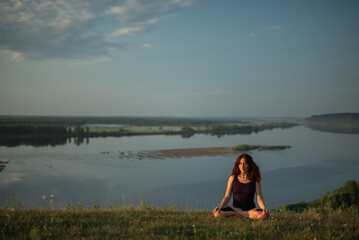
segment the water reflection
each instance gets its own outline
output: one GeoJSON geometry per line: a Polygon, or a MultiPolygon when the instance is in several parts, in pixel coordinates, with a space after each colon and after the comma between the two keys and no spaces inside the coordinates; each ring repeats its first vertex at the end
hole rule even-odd
{"type": "Polygon", "coordinates": [[[73,137],[69,138],[65,137],[43,137],[45,138],[38,137],[40,138],[36,138],[4,139],[0,140],[0,146],[13,147],[24,146],[43,147],[52,146],[50,147],[62,146],[68,144],[72,144],[72,141],[75,145],[79,146],[83,144],[84,144],[88,145],[90,140],[89,137],[73,137]]]}

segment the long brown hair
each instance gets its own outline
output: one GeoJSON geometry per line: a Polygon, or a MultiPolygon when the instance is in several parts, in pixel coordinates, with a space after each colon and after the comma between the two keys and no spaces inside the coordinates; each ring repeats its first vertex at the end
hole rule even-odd
{"type": "Polygon", "coordinates": [[[246,153],[239,155],[237,159],[233,168],[231,176],[232,175],[237,176],[241,173],[239,169],[240,160],[243,158],[245,159],[247,164],[249,165],[248,172],[248,178],[252,181],[257,181],[257,182],[261,181],[261,176],[259,168],[253,160],[251,156],[248,154],[244,154],[246,153]]]}

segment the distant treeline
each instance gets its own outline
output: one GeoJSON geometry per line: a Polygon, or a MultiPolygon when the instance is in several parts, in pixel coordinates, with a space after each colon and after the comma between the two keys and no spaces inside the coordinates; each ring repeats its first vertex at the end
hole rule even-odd
{"type": "Polygon", "coordinates": [[[310,117],[305,119],[304,122],[306,124],[313,124],[320,123],[331,124],[329,123],[336,124],[345,124],[349,125],[352,124],[359,125],[359,113],[338,113],[336,114],[330,114],[314,115],[310,117]]]}
{"type": "MultiPolygon", "coordinates": [[[[74,127],[62,125],[38,124],[2,124],[0,127],[0,135],[18,135],[22,134],[29,135],[29,134],[36,135],[44,135],[42,134],[51,135],[68,135],[94,135],[90,134],[89,127],[76,126],[74,127]]],[[[298,125],[294,123],[280,123],[269,123],[249,125],[242,125],[238,126],[234,125],[225,125],[207,126],[207,128],[202,130],[196,130],[188,126],[183,126],[180,131],[163,131],[164,135],[165,133],[172,134],[176,133],[183,134],[205,133],[218,134],[234,134],[238,133],[245,134],[250,134],[254,132],[256,133],[264,130],[278,128],[289,128],[298,125]]],[[[127,131],[119,127],[118,131],[111,132],[114,133],[128,135],[134,135],[131,131],[127,131]]],[[[111,134],[106,132],[105,132],[101,134],[111,134]]],[[[136,135],[138,135],[138,131],[136,135]]]]}
{"type": "Polygon", "coordinates": [[[209,132],[214,133],[223,133],[221,134],[230,133],[243,133],[241,134],[249,133],[247,134],[256,133],[265,130],[271,130],[275,128],[279,128],[284,129],[289,128],[300,125],[296,123],[280,122],[275,122],[273,123],[252,124],[250,125],[222,125],[214,126],[209,128],[209,132]]]}
{"type": "Polygon", "coordinates": [[[328,132],[338,133],[353,134],[359,134],[359,113],[339,113],[337,114],[331,114],[315,115],[308,118],[303,121],[304,124],[313,130],[328,132]]]}
{"type": "Polygon", "coordinates": [[[0,116],[0,125],[5,124],[43,124],[72,126],[76,125],[93,124],[115,124],[137,126],[185,126],[183,125],[198,126],[215,125],[224,124],[234,124],[245,123],[247,122],[237,119],[225,119],[217,118],[219,119],[209,118],[196,118],[174,117],[92,117],[70,116],[4,116],[0,116]]]}

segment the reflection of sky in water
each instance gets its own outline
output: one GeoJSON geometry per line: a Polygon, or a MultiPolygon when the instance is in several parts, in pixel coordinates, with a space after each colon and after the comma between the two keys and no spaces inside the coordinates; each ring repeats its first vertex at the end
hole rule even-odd
{"type": "Polygon", "coordinates": [[[36,207],[43,195],[53,194],[58,207],[63,207],[71,201],[75,203],[81,199],[86,204],[93,200],[98,204],[119,203],[124,197],[127,202],[132,201],[136,204],[141,200],[161,206],[173,200],[189,207],[202,207],[211,208],[220,202],[224,194],[227,181],[235,160],[235,156],[200,157],[157,160],[119,159],[120,151],[131,151],[207,147],[229,147],[240,144],[292,145],[292,148],[282,151],[256,151],[252,154],[262,171],[264,197],[268,206],[274,208],[282,204],[301,200],[310,201],[333,189],[342,185],[349,179],[359,180],[359,151],[356,146],[359,142],[359,135],[350,135],[319,132],[303,127],[297,127],[293,129],[264,131],[256,134],[226,136],[219,138],[207,135],[196,135],[188,139],[177,136],[145,136],[114,138],[91,138],[88,145],[76,146],[74,143],[55,147],[34,147],[24,146],[12,148],[0,147],[0,160],[9,162],[4,171],[0,173],[0,202],[4,202],[9,193],[19,194],[20,200],[24,202],[24,206],[36,207]],[[100,154],[107,151],[110,154],[100,154]]]}

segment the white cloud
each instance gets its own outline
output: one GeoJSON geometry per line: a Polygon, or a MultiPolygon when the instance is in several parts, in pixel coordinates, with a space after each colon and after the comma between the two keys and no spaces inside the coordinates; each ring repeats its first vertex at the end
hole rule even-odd
{"type": "Polygon", "coordinates": [[[108,39],[114,38],[120,36],[126,35],[131,36],[135,35],[135,34],[144,30],[144,27],[142,26],[138,26],[136,27],[131,27],[121,28],[117,30],[108,36],[108,39]]]}
{"type": "Polygon", "coordinates": [[[158,18],[151,18],[153,19],[149,19],[149,20],[145,22],[145,24],[149,25],[157,23],[160,19],[158,18]]]}
{"type": "Polygon", "coordinates": [[[137,25],[130,27],[128,27],[120,28],[109,35],[107,38],[108,39],[116,38],[117,37],[126,35],[129,36],[134,36],[134,35],[147,29],[152,25],[156,23],[160,20],[158,17],[141,22],[135,24],[137,25]]]}
{"type": "Polygon", "coordinates": [[[202,0],[125,0],[121,1],[109,0],[102,1],[88,0],[37,0],[31,1],[25,0],[0,1],[0,50],[8,50],[12,59],[21,60],[25,58],[32,59],[71,59],[98,58],[104,56],[108,56],[116,50],[126,49],[131,45],[128,38],[121,40],[122,36],[133,36],[147,30],[169,15],[202,0]]]}

